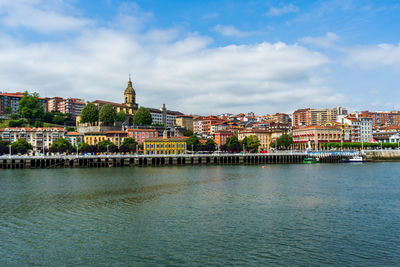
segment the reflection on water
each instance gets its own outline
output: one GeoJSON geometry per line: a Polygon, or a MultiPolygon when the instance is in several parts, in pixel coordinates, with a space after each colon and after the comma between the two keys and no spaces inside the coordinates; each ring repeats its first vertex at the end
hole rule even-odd
{"type": "Polygon", "coordinates": [[[400,168],[398,163],[350,165],[342,164],[296,165],[273,165],[263,169],[258,166],[161,167],[155,168],[21,170],[0,170],[0,265],[105,265],[227,265],[231,264],[248,265],[323,265],[327,264],[344,265],[396,265],[400,257],[400,183],[398,175],[400,168]]]}

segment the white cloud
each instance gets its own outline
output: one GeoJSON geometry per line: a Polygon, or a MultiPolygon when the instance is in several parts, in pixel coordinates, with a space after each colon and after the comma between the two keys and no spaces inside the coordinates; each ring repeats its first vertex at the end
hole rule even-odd
{"type": "Polygon", "coordinates": [[[362,46],[350,48],[346,51],[346,55],[345,62],[348,65],[356,65],[363,69],[372,69],[386,67],[393,69],[400,72],[400,44],[395,45],[389,44],[380,44],[373,46],[362,46]]]}
{"type": "Polygon", "coordinates": [[[5,26],[13,28],[22,27],[34,30],[41,33],[53,33],[63,31],[69,31],[83,29],[81,28],[87,26],[93,23],[88,19],[75,17],[70,15],[63,14],[62,9],[70,9],[64,2],[60,1],[29,0],[17,0],[13,1],[7,0],[2,0],[0,4],[0,23],[5,26]]]}
{"type": "Polygon", "coordinates": [[[92,26],[90,31],[83,30],[76,33],[75,37],[61,42],[44,42],[20,43],[8,36],[0,41],[0,88],[7,91],[26,90],[39,92],[43,96],[81,97],[91,101],[97,99],[119,102],[123,101],[122,95],[126,85],[128,73],[132,73],[138,101],[141,106],[159,107],[165,102],[168,108],[188,113],[206,114],[224,112],[241,112],[250,110],[261,113],[269,113],[281,111],[289,111],[304,105],[310,106],[322,103],[329,105],[341,104],[345,100],[343,96],[324,86],[324,70],[330,62],[326,56],[297,45],[264,42],[247,45],[212,46],[212,38],[194,33],[184,35],[176,29],[153,29],[146,31],[127,31],[123,28],[118,28],[118,17],[116,23],[108,28],[92,26]]]}
{"type": "Polygon", "coordinates": [[[340,36],[337,35],[337,34],[330,32],[328,32],[324,35],[326,36],[318,37],[305,37],[300,39],[300,42],[317,46],[322,47],[328,48],[332,48],[337,42],[341,40],[340,36]]]}
{"type": "Polygon", "coordinates": [[[241,31],[239,30],[235,27],[231,25],[225,25],[227,26],[221,25],[216,25],[212,30],[224,36],[229,37],[238,37],[236,38],[246,37],[255,34],[255,32],[251,32],[241,31]]]}
{"type": "Polygon", "coordinates": [[[280,7],[271,7],[269,11],[265,14],[268,16],[278,16],[290,13],[295,13],[299,11],[299,8],[293,5],[294,4],[291,4],[280,7]]]}

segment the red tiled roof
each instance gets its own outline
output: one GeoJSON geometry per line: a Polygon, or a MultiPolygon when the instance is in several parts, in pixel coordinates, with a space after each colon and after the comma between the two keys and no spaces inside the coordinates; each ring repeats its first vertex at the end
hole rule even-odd
{"type": "Polygon", "coordinates": [[[126,131],[131,132],[157,132],[157,130],[155,129],[129,129],[126,131]]]}
{"type": "Polygon", "coordinates": [[[66,135],[84,135],[82,133],[76,132],[67,132],[66,135]]]}

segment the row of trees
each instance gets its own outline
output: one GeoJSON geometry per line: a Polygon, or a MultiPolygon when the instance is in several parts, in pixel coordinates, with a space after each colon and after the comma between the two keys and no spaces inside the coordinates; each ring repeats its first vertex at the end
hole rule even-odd
{"type": "Polygon", "coordinates": [[[325,143],[321,144],[321,147],[328,149],[335,148],[355,149],[368,148],[381,148],[379,147],[386,148],[398,148],[399,144],[397,143],[353,143],[347,142],[343,143],[333,142],[331,143],[325,143]]]}
{"type": "Polygon", "coordinates": [[[112,105],[108,104],[103,105],[100,110],[99,112],[98,108],[92,103],[88,103],[82,110],[81,117],[81,122],[84,123],[94,123],[98,121],[100,121],[107,125],[115,124],[113,123],[116,122],[124,122],[126,119],[126,113],[122,110],[117,113],[112,105]]]}
{"type": "MultiPolygon", "coordinates": [[[[11,143],[11,153],[14,154],[26,154],[27,152],[28,151],[32,149],[32,145],[28,143],[25,139],[20,139],[15,142],[11,143]]],[[[9,142],[3,141],[0,138],[0,155],[8,154],[10,150],[10,144],[9,142]]]]}
{"type": "MultiPolygon", "coordinates": [[[[136,141],[132,138],[125,138],[122,144],[119,148],[110,141],[106,140],[99,142],[98,145],[89,145],[86,143],[80,143],[78,147],[74,147],[68,140],[63,138],[59,138],[49,149],[41,152],[60,153],[66,153],[71,154],[79,152],[80,153],[100,153],[107,152],[113,153],[117,152],[126,153],[135,153],[138,145],[136,141]]],[[[25,154],[32,149],[32,145],[28,143],[25,139],[20,139],[15,142],[11,144],[11,154],[25,154]]],[[[0,155],[8,154],[10,149],[10,143],[0,140],[0,155]]]]}
{"type": "MultiPolygon", "coordinates": [[[[81,118],[81,123],[87,123],[91,124],[95,123],[99,121],[107,125],[112,125],[116,122],[124,122],[127,116],[125,112],[121,110],[117,113],[112,105],[108,104],[103,105],[99,110],[93,103],[89,103],[82,109],[81,118]]],[[[145,107],[140,107],[136,112],[134,116],[134,123],[137,125],[151,125],[152,121],[152,117],[148,109],[144,108],[145,107]]]]}
{"type": "MultiPolygon", "coordinates": [[[[232,152],[237,153],[244,150],[253,152],[258,151],[260,145],[260,141],[256,135],[251,135],[243,138],[243,140],[239,141],[237,136],[233,136],[226,139],[226,144],[220,147],[220,151],[232,152]]],[[[215,151],[216,147],[215,143],[212,139],[208,139],[205,144],[201,144],[197,136],[193,135],[190,130],[187,134],[191,134],[187,140],[187,149],[197,151],[215,151]]],[[[275,147],[281,149],[288,149],[292,144],[292,136],[284,134],[271,143],[270,147],[275,147]]]]}
{"type": "MultiPolygon", "coordinates": [[[[227,138],[226,144],[220,147],[220,151],[233,152],[239,152],[243,150],[243,146],[247,151],[256,151],[260,145],[260,142],[255,134],[250,136],[246,137],[241,141],[238,140],[237,136],[234,136],[227,138]]],[[[207,151],[211,152],[216,150],[216,145],[213,139],[208,139],[205,144],[201,144],[201,143],[197,136],[191,135],[186,142],[188,150],[199,151],[207,151]]]]}
{"type": "Polygon", "coordinates": [[[293,142],[292,136],[288,135],[289,134],[284,134],[274,140],[276,141],[271,142],[270,147],[271,147],[279,149],[289,149],[293,142]]]}

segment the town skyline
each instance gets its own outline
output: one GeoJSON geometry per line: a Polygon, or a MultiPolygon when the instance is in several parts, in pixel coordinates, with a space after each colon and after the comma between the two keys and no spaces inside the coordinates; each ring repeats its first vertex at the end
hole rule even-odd
{"type": "Polygon", "coordinates": [[[131,73],[140,104],[144,106],[158,106],[165,102],[168,106],[186,113],[205,114],[231,113],[249,111],[257,113],[290,112],[298,108],[313,107],[317,108],[343,106],[353,110],[399,110],[400,106],[396,100],[400,97],[398,74],[400,67],[399,46],[396,31],[392,26],[399,22],[400,6],[394,1],[386,1],[384,5],[376,1],[296,1],[281,3],[269,1],[239,1],[225,0],[217,5],[210,1],[195,2],[191,1],[124,1],[110,0],[98,1],[95,7],[90,2],[61,0],[56,2],[43,0],[6,1],[1,2],[0,25],[1,30],[0,57],[2,78],[0,84],[1,91],[36,91],[41,95],[78,96],[86,100],[107,99],[114,102],[120,102],[120,90],[124,87],[127,76],[131,73]]]}

